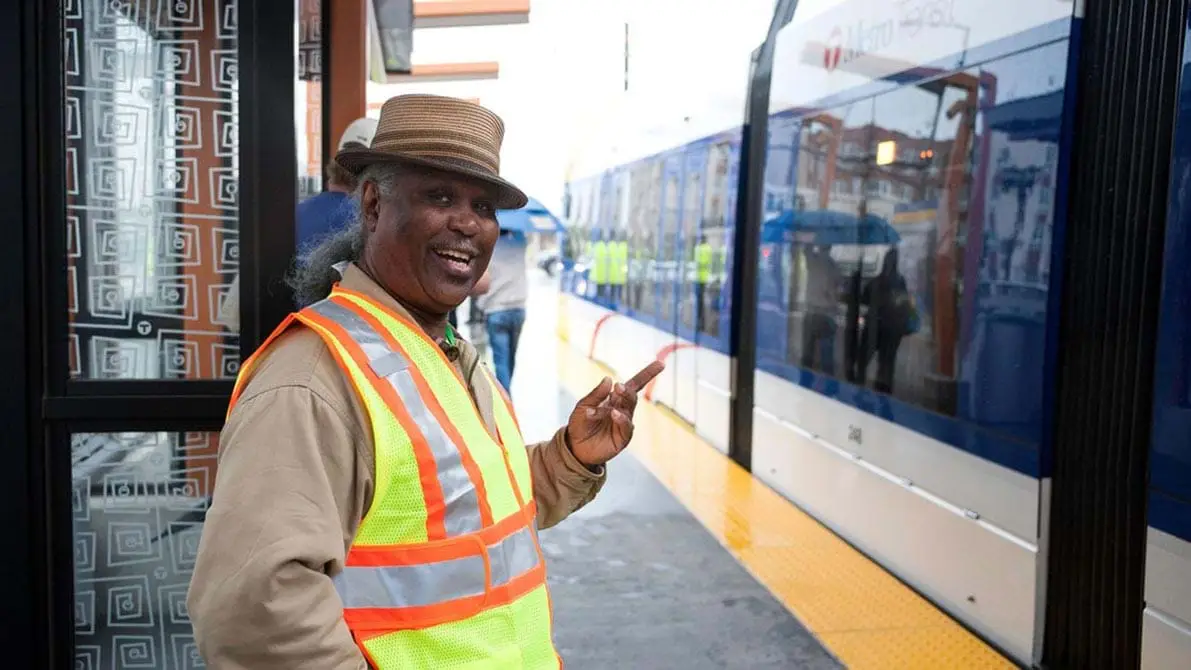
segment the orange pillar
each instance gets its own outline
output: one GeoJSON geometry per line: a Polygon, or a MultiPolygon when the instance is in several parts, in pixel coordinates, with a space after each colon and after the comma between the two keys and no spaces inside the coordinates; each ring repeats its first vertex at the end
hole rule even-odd
{"type": "MultiPolygon", "coordinates": [[[[177,218],[194,231],[194,244],[211,244],[202,254],[211,253],[211,261],[198,263],[176,279],[195,294],[189,302],[194,310],[180,327],[176,346],[183,347],[180,360],[187,360],[185,378],[189,380],[226,378],[223,356],[239,347],[215,320],[216,294],[225,283],[224,275],[217,270],[221,246],[239,227],[235,221],[240,176],[230,156],[238,148],[225,124],[236,123],[237,117],[232,108],[232,76],[228,69],[236,56],[221,43],[219,32],[221,23],[215,2],[203,5],[202,30],[193,36],[198,44],[192,53],[197,64],[210,67],[210,76],[195,77],[193,83],[178,84],[178,96],[189,96],[185,118],[191,121],[195,138],[213,138],[209,141],[194,142],[179,151],[181,165],[191,169],[178,172],[179,179],[189,175],[188,201],[178,205],[177,218]]],[[[209,496],[213,492],[217,466],[218,433],[187,432],[179,446],[188,482],[197,488],[188,495],[209,496]]]]}
{"type": "Polygon", "coordinates": [[[958,249],[958,233],[960,214],[960,195],[965,184],[970,178],[967,168],[974,127],[973,119],[978,103],[978,83],[973,80],[964,80],[963,87],[967,89],[967,96],[948,110],[951,115],[958,112],[961,120],[945,171],[943,194],[947,200],[939,203],[939,210],[943,214],[935,251],[936,259],[934,294],[934,326],[936,345],[936,373],[951,380],[955,377],[955,356],[959,327],[957,311],[958,249]]]}
{"type": "Polygon", "coordinates": [[[328,53],[330,64],[328,69],[329,79],[329,100],[324,100],[323,104],[329,111],[330,148],[332,152],[349,124],[366,114],[366,82],[368,78],[366,45],[367,41],[367,17],[365,0],[336,0],[330,4],[328,53]]]}
{"type": "Polygon", "coordinates": [[[305,129],[306,143],[306,166],[299,166],[299,177],[318,179],[323,173],[323,116],[322,97],[323,75],[322,50],[319,46],[322,36],[321,0],[301,0],[299,8],[300,63],[304,63],[304,67],[300,67],[300,76],[304,93],[296,93],[296,97],[306,99],[305,129]]]}

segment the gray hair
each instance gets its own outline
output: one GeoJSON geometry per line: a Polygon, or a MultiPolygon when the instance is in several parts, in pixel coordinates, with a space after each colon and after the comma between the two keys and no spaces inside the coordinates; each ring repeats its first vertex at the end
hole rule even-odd
{"type": "Polygon", "coordinates": [[[352,196],[355,208],[355,216],[348,225],[321,238],[315,247],[296,259],[286,281],[293,291],[295,299],[299,306],[307,306],[325,298],[329,295],[333,286],[341,277],[335,266],[343,262],[358,262],[363,252],[365,238],[360,204],[365,182],[375,183],[381,197],[391,196],[403,171],[400,166],[389,164],[380,164],[367,167],[359,177],[359,182],[352,196]]]}

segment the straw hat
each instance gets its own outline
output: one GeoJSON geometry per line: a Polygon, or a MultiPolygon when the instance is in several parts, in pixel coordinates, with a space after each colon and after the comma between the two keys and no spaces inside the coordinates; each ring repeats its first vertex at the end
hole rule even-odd
{"type": "Polygon", "coordinates": [[[504,122],[488,109],[461,99],[434,95],[412,94],[391,98],[383,106],[370,148],[346,149],[337,154],[336,161],[344,168],[357,175],[370,165],[381,163],[396,163],[428,167],[465,176],[495,186],[497,193],[495,207],[499,209],[518,209],[526,204],[527,198],[523,192],[499,176],[499,155],[504,133],[504,122]]]}

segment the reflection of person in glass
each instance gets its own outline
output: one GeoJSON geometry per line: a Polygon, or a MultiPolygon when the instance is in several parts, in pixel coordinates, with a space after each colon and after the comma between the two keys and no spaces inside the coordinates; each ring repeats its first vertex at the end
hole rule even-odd
{"type": "Polygon", "coordinates": [[[630,252],[628,270],[628,283],[629,287],[626,297],[630,309],[639,310],[642,305],[642,294],[644,285],[645,265],[645,235],[639,231],[634,231],[631,236],[630,252]]]}
{"type": "Polygon", "coordinates": [[[809,248],[805,256],[807,272],[806,301],[807,309],[803,329],[802,353],[800,365],[805,369],[815,369],[834,376],[836,330],[841,274],[837,265],[830,255],[828,247],[816,245],[809,248]]]}
{"type": "Polygon", "coordinates": [[[620,230],[613,233],[608,244],[609,252],[609,281],[611,288],[611,301],[618,306],[622,305],[625,299],[624,290],[627,279],[628,263],[628,246],[625,231],[620,230]]]}
{"type": "Polygon", "coordinates": [[[597,299],[602,302],[609,300],[609,286],[610,254],[607,231],[598,231],[596,240],[591,248],[592,267],[590,276],[591,282],[597,286],[597,299]]]}
{"type": "Polygon", "coordinates": [[[865,286],[861,294],[861,303],[867,306],[867,313],[860,335],[857,377],[860,384],[865,384],[868,364],[875,350],[877,359],[877,371],[873,386],[875,390],[886,393],[892,392],[897,352],[903,337],[909,333],[914,308],[907,289],[906,281],[898,270],[898,249],[892,248],[884,257],[880,273],[865,286]]]}
{"type": "Polygon", "coordinates": [[[721,229],[717,243],[711,246],[710,275],[704,306],[704,314],[701,331],[710,335],[717,336],[719,331],[719,299],[721,294],[723,278],[725,275],[727,250],[725,246],[721,229]]]}
{"type": "Polygon", "coordinates": [[[698,242],[695,247],[694,251],[696,270],[696,276],[694,286],[695,291],[696,329],[701,332],[705,330],[704,323],[705,304],[704,300],[706,288],[712,279],[713,253],[711,245],[707,241],[706,233],[700,233],[698,242]]]}

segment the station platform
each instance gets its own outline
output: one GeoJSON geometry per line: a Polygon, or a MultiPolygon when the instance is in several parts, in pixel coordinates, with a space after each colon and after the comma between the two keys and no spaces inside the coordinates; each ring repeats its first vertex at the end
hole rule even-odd
{"type": "MultiPolygon", "coordinates": [[[[950,668],[1011,668],[1016,666],[907,586],[698,437],[689,426],[662,407],[642,400],[638,407],[633,445],[609,465],[609,481],[597,499],[558,526],[540,534],[548,559],[558,650],[568,668],[950,668]]],[[[556,336],[557,293],[551,280],[534,271],[511,394],[527,441],[546,440],[565,420],[576,400],[609,373],[556,336]]]]}

